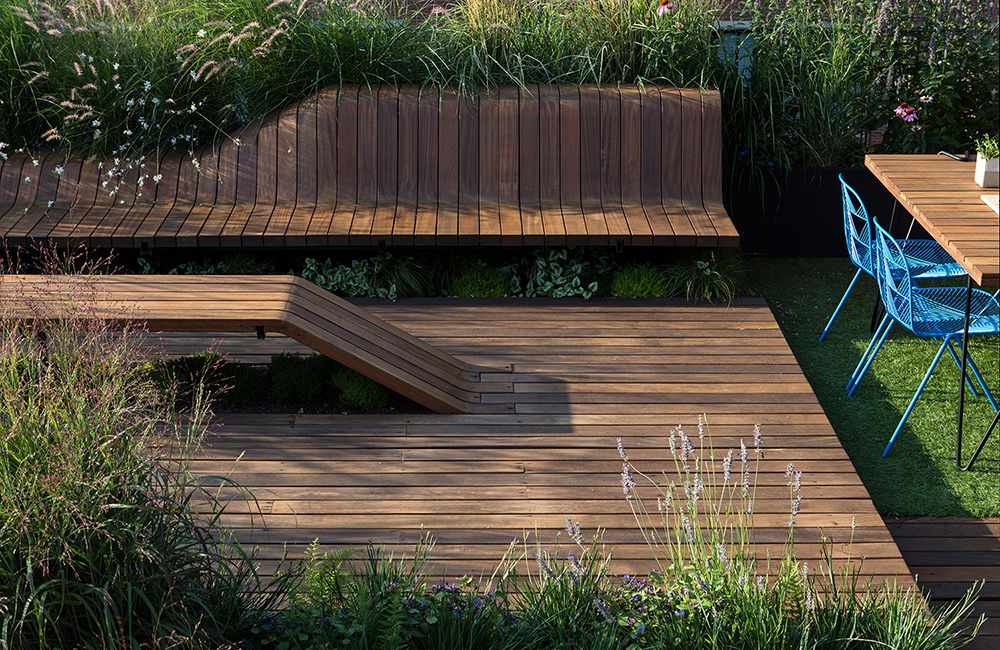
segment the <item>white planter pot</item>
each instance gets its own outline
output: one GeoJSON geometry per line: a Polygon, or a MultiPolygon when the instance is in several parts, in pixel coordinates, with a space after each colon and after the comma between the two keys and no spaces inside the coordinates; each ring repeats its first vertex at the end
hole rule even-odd
{"type": "Polygon", "coordinates": [[[977,158],[975,172],[975,180],[978,185],[985,188],[995,188],[1000,187],[1000,158],[994,158],[986,159],[977,153],[977,158]]]}

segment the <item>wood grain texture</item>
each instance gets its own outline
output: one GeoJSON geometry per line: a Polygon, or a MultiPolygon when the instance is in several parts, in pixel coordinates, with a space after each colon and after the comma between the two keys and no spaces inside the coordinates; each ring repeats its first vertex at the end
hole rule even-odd
{"type": "Polygon", "coordinates": [[[81,242],[98,247],[242,248],[352,246],[525,246],[578,244],[600,246],[736,246],[739,238],[721,202],[721,103],[717,92],[647,86],[504,86],[468,96],[444,89],[376,85],[328,88],[191,152],[175,151],[112,179],[108,188],[109,161],[98,161],[97,175],[82,161],[58,160],[75,178],[70,199],[61,179],[51,178],[55,155],[13,155],[0,166],[0,235],[9,246],[42,239],[81,242]],[[150,179],[155,173],[163,176],[155,186],[150,179]]]}
{"type": "Polygon", "coordinates": [[[120,324],[142,323],[154,330],[187,332],[212,331],[246,332],[260,329],[281,333],[357,371],[428,408],[443,413],[504,413],[514,411],[509,399],[482,399],[490,389],[510,395],[513,387],[509,382],[481,382],[481,369],[450,356],[361,309],[308,282],[291,276],[61,276],[7,275],[0,284],[6,316],[34,319],[71,317],[76,295],[88,295],[87,316],[120,324]]]}
{"type": "MultiPolygon", "coordinates": [[[[590,533],[604,527],[616,573],[647,572],[655,566],[619,487],[621,465],[615,446],[619,436],[637,468],[651,474],[673,467],[667,442],[671,428],[682,424],[695,439],[699,415],[705,414],[717,457],[751,439],[755,422],[763,428],[764,454],[757,480],[754,536],[759,556],[778,557],[787,535],[788,486],[784,471],[790,462],[803,471],[803,500],[795,535],[797,557],[818,568],[824,535],[837,563],[861,560],[863,574],[913,587],[911,575],[765,304],[742,299],[727,307],[660,301],[439,300],[400,300],[396,303],[357,301],[358,306],[439,350],[480,368],[510,362],[514,372],[483,372],[481,382],[509,382],[513,412],[497,414],[437,415],[228,414],[195,464],[199,473],[231,475],[257,494],[264,512],[251,530],[248,508],[234,505],[230,520],[244,540],[262,544],[262,558],[275,560],[286,542],[294,555],[316,538],[323,548],[362,545],[372,540],[402,554],[411,552],[422,528],[438,537],[431,570],[439,576],[475,575],[490,568],[514,538],[537,530],[544,544],[553,545],[568,516],[590,533]]],[[[256,363],[277,352],[305,353],[306,347],[280,336],[165,334],[147,344],[169,355],[210,348],[256,363]]]]}
{"type": "Polygon", "coordinates": [[[971,625],[981,614],[987,619],[975,640],[967,647],[977,650],[987,650],[1000,646],[1000,519],[950,518],[922,517],[888,520],[886,524],[911,572],[932,606],[941,607],[960,599],[976,582],[986,580],[967,623],[971,625]]]}
{"type": "Polygon", "coordinates": [[[937,242],[942,245],[978,284],[994,286],[1000,283],[1000,222],[996,213],[978,198],[986,191],[974,182],[974,163],[955,161],[944,156],[930,155],[866,155],[865,165],[937,242]]]}

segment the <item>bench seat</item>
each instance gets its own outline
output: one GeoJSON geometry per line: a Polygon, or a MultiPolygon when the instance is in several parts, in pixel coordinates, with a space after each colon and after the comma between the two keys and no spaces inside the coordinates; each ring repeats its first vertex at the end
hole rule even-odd
{"type": "Polygon", "coordinates": [[[0,235],[12,246],[40,240],[123,248],[162,247],[244,248],[338,246],[737,246],[739,237],[721,202],[721,106],[718,92],[655,87],[539,86],[498,88],[470,96],[433,88],[379,86],[332,87],[264,118],[196,153],[197,167],[188,155],[174,152],[121,173],[113,197],[102,184],[113,161],[68,159],[64,152],[12,157],[0,164],[0,235]]]}

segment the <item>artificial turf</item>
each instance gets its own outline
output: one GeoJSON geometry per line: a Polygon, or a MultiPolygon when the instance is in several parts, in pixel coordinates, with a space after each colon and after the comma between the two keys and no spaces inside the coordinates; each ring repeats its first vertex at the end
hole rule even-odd
{"type": "MultiPolygon", "coordinates": [[[[793,259],[749,259],[751,290],[766,298],[795,355],[879,511],[886,516],[1000,516],[1000,431],[988,442],[972,471],[962,473],[955,468],[955,445],[959,370],[947,355],[943,357],[889,456],[882,459],[881,452],[938,348],[937,341],[919,339],[897,324],[853,398],[847,398],[844,387],[871,336],[869,329],[876,291],[873,279],[862,277],[824,342],[817,338],[855,271],[847,259],[801,258],[793,259]]],[[[1000,393],[1000,336],[975,338],[969,348],[995,394],[1000,393]]],[[[995,413],[984,398],[971,399],[966,391],[965,448],[966,459],[995,413]]]]}

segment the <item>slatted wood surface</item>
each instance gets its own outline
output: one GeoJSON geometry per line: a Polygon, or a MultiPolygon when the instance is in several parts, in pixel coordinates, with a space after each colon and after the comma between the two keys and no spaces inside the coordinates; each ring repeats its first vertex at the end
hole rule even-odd
{"type": "Polygon", "coordinates": [[[512,385],[507,376],[511,367],[502,361],[489,364],[490,380],[483,381],[483,369],[462,361],[312,284],[294,276],[66,276],[0,275],[0,294],[3,316],[52,319],[80,317],[114,320],[123,323],[141,323],[153,330],[189,332],[207,331],[280,333],[357,371],[438,413],[502,413],[514,411],[511,402],[490,393],[510,393],[512,385]]]}
{"type": "Polygon", "coordinates": [[[384,86],[331,88],[258,121],[196,153],[197,168],[189,156],[173,153],[131,168],[113,161],[67,159],[63,152],[13,156],[0,163],[0,236],[11,246],[34,241],[83,242],[96,247],[160,247],[459,246],[617,245],[632,246],[736,246],[739,237],[721,202],[721,106],[718,92],[656,87],[532,86],[527,88],[503,87],[469,97],[438,89],[384,86]]]}
{"type": "Polygon", "coordinates": [[[932,605],[939,606],[962,597],[975,582],[986,580],[972,616],[986,615],[987,620],[972,648],[984,650],[1000,647],[1000,519],[946,518],[930,518],[926,517],[889,521],[887,525],[906,561],[932,605]]]}
{"type": "Polygon", "coordinates": [[[980,195],[998,190],[985,190],[974,182],[975,163],[956,161],[940,155],[868,155],[865,164],[935,240],[943,246],[977,283],[992,285],[1000,284],[1000,217],[980,199],[980,195]]]}
{"type": "MultiPolygon", "coordinates": [[[[803,471],[803,503],[796,537],[798,554],[818,570],[821,534],[832,538],[838,563],[846,560],[852,520],[857,524],[852,558],[865,557],[863,570],[880,579],[894,579],[912,585],[908,570],[765,304],[755,301],[740,302],[730,308],[670,302],[413,300],[390,304],[363,303],[365,309],[473,365],[512,362],[513,393],[497,398],[513,405],[513,412],[495,415],[224,415],[195,469],[206,474],[226,473],[251,488],[267,515],[251,518],[246,506],[236,506],[228,520],[245,540],[261,543],[264,566],[271,567],[286,543],[294,555],[315,538],[325,547],[379,542],[400,553],[412,550],[422,527],[439,537],[431,573],[450,576],[486,572],[514,538],[536,529],[549,544],[570,516],[591,533],[601,526],[614,553],[616,572],[638,572],[653,569],[650,552],[639,535],[619,483],[620,465],[614,442],[621,437],[638,469],[653,473],[671,466],[666,436],[680,423],[694,436],[699,414],[706,413],[716,448],[738,448],[740,440],[751,442],[753,423],[762,424],[766,449],[759,480],[755,536],[759,554],[778,555],[787,533],[789,494],[784,473],[789,462],[803,471]]],[[[229,337],[216,348],[252,361],[277,351],[295,351],[295,344],[275,339],[260,340],[229,337]]],[[[208,333],[200,339],[172,334],[161,339],[165,348],[175,354],[208,347],[221,338],[208,333]]]]}

